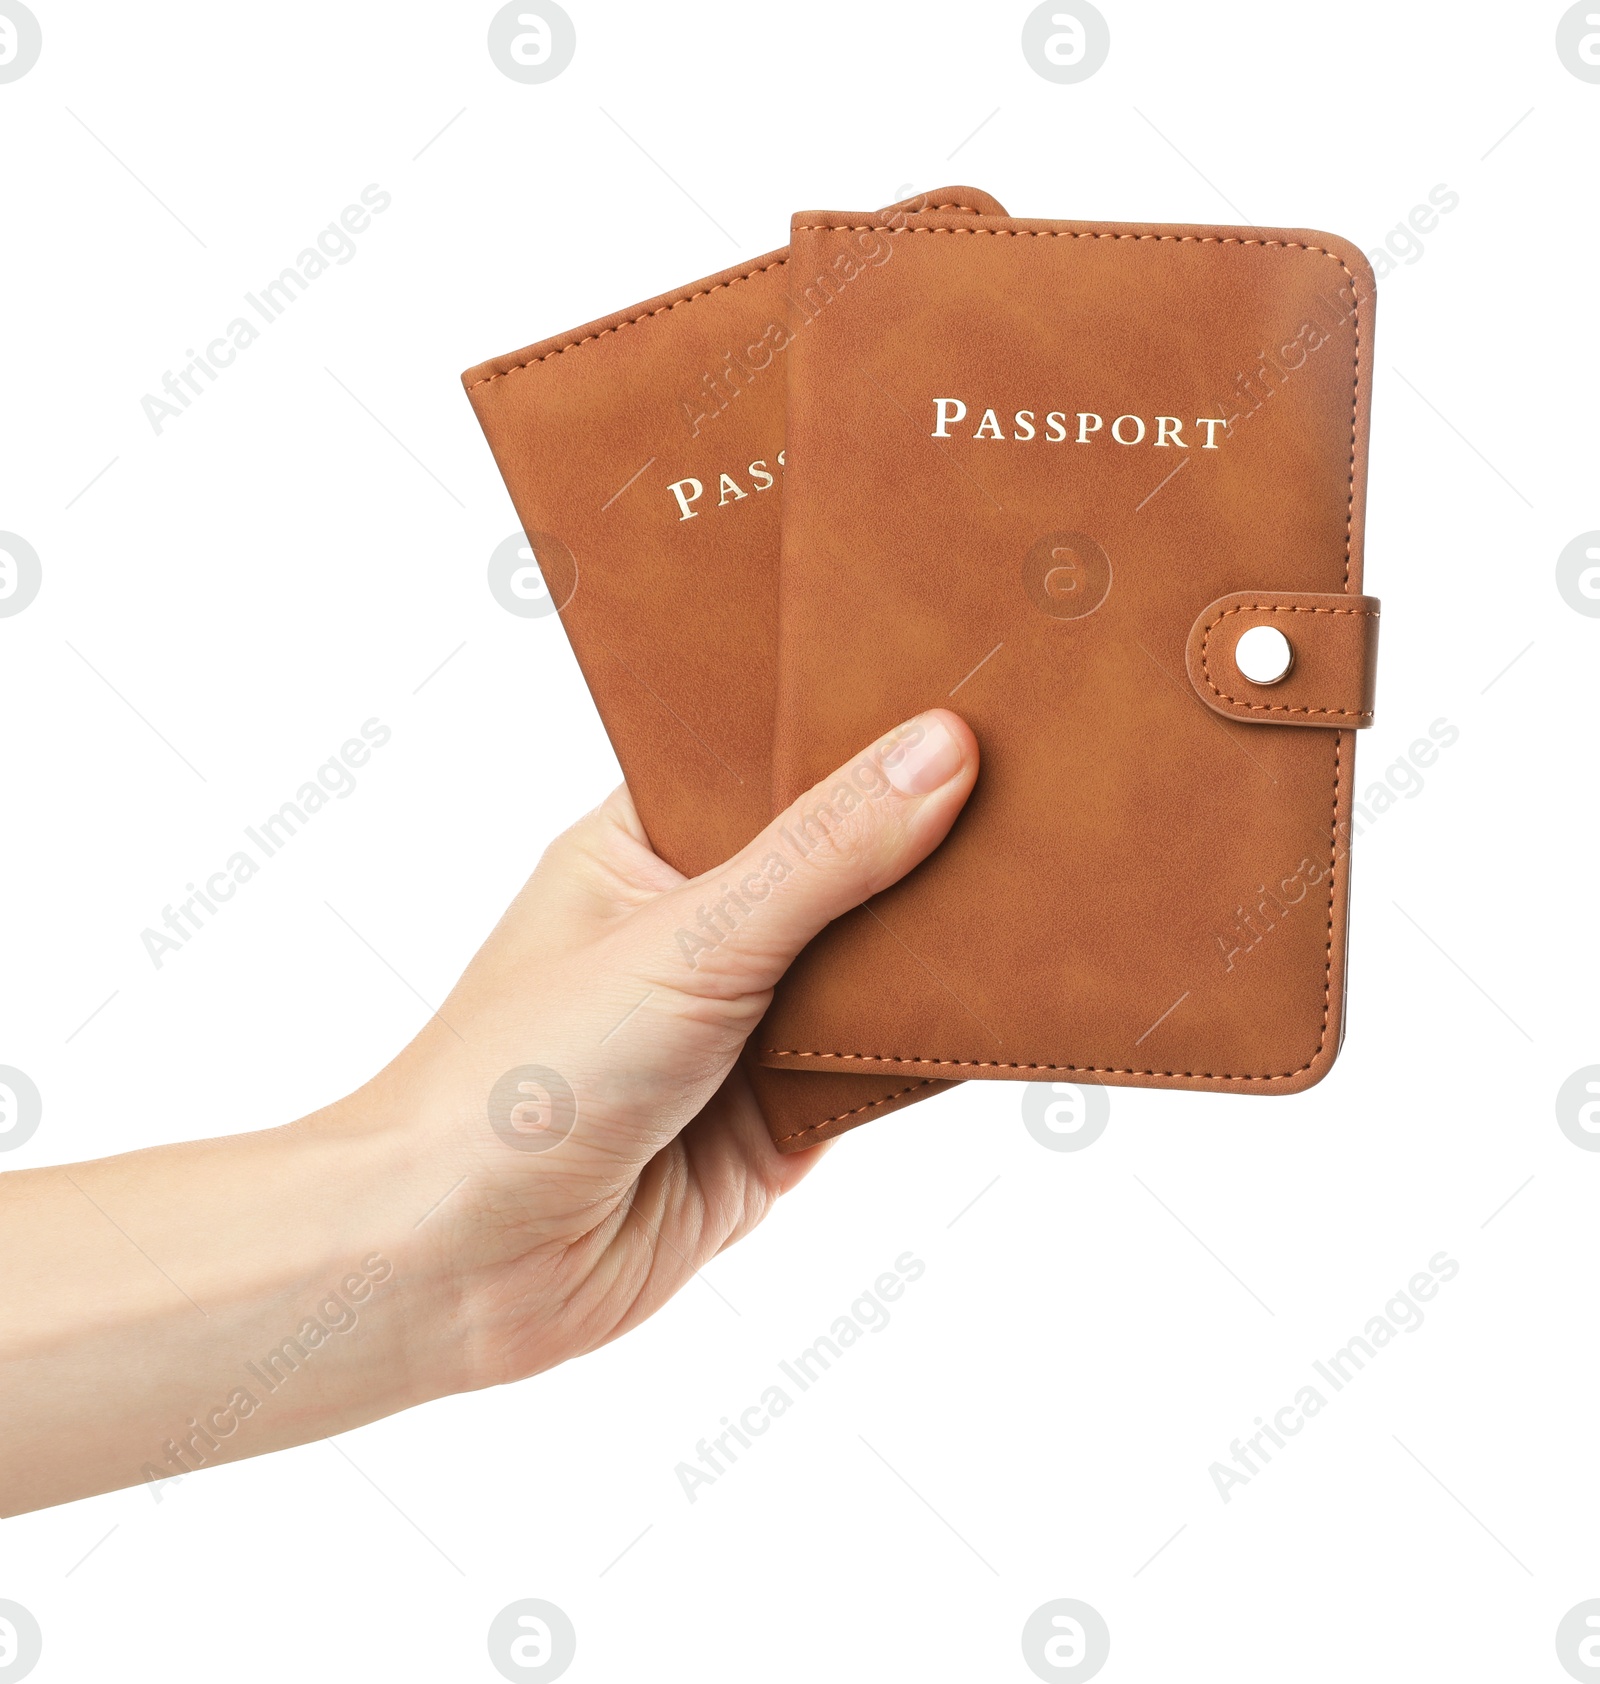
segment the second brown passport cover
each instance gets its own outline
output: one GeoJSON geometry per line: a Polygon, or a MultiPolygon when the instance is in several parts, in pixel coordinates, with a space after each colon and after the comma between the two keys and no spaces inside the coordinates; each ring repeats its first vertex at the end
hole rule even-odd
{"type": "Polygon", "coordinates": [[[1350,243],[1309,231],[1113,225],[914,215],[881,237],[844,212],[801,214],[791,228],[791,275],[824,274],[864,238],[887,238],[893,254],[819,316],[790,351],[775,797],[790,800],[862,744],[928,706],[951,706],[975,729],[984,759],[976,790],[943,846],[913,874],[822,932],[785,976],[758,1039],[764,1062],[794,1068],[1289,1093],[1318,1081],[1336,1056],[1343,1029],[1349,816],[1355,732],[1370,721],[1378,603],[1360,594],[1374,292],[1370,268],[1350,243]],[[1239,632],[1260,625],[1285,633],[1295,660],[1281,683],[1251,683],[1233,658],[1239,632]]]}
{"type": "MultiPolygon", "coordinates": [[[[777,587],[786,372],[795,347],[889,256],[888,232],[908,206],[853,218],[882,232],[858,239],[850,259],[790,290],[785,248],[465,371],[465,385],[617,755],[644,827],[659,855],[689,876],[711,869],[748,841],[769,820],[778,634],[777,587]]],[[[947,1086],[923,1073],[766,1071],[747,1056],[745,1065],[773,1137],[784,1150],[798,1150],[947,1086]]],[[[948,187],[911,202],[957,218],[1004,212],[990,195],[948,187]]]]}

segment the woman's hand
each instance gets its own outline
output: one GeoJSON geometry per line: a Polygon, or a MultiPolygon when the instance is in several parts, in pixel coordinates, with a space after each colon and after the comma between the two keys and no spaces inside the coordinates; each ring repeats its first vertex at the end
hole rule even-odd
{"type": "Polygon", "coordinates": [[[806,795],[721,869],[687,881],[653,854],[624,789],[556,840],[435,1017],[389,1067],[351,1097],[282,1129],[0,1177],[0,1262],[15,1310],[0,1333],[0,1491],[8,1514],[321,1437],[452,1391],[521,1378],[604,1343],[648,1316],[800,1179],[822,1150],[778,1155],[736,1059],[787,965],[823,925],[904,875],[941,842],[977,778],[977,743],[958,717],[940,709],[899,727],[806,795]],[[803,855],[787,840],[806,822],[816,841],[803,855]]]}
{"type": "Polygon", "coordinates": [[[822,1148],[784,1157],[774,1147],[737,1058],[789,962],[826,923],[898,879],[942,841],[977,776],[977,744],[958,717],[941,711],[909,722],[810,792],[720,870],[687,881],[652,854],[625,788],[555,841],[431,1025],[377,1081],[346,1103],[374,1122],[399,1114],[434,1167],[429,1191],[464,1180],[441,1208],[430,1266],[451,1276],[464,1338],[448,1390],[516,1379],[606,1342],[652,1313],[718,1252],[750,1230],[815,1161],[822,1148]],[[801,855],[785,837],[825,806],[834,813],[824,843],[801,855]],[[853,811],[835,792],[853,791],[853,811]]]}

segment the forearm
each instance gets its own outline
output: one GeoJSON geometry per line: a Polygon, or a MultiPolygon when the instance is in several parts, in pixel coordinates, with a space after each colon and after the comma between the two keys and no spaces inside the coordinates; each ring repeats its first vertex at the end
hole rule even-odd
{"type": "Polygon", "coordinates": [[[452,1300],[416,1229],[429,1204],[423,1177],[405,1172],[389,1131],[355,1127],[336,1110],[285,1128],[0,1177],[0,1277],[9,1305],[0,1332],[0,1513],[8,1514],[197,1469],[340,1432],[451,1388],[439,1361],[452,1300]]]}

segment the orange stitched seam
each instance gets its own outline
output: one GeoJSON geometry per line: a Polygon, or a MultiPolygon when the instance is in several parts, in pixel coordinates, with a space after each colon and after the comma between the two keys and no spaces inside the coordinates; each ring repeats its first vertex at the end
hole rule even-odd
{"type": "Polygon", "coordinates": [[[1242,604],[1225,610],[1205,628],[1201,648],[1201,665],[1208,688],[1220,699],[1233,706],[1255,711],[1279,712],[1367,720],[1371,719],[1372,711],[1334,708],[1296,707],[1291,705],[1249,702],[1228,694],[1215,683],[1209,668],[1209,641],[1212,634],[1226,618],[1236,614],[1258,612],[1320,614],[1379,619],[1380,611],[1349,608],[1312,607],[1276,604],[1242,604]]]}
{"type": "Polygon", "coordinates": [[[793,1133],[777,1139],[776,1144],[782,1145],[819,1131],[832,1124],[877,1108],[920,1088],[935,1085],[936,1078],[924,1078],[885,1096],[800,1129],[793,1133]]]}
{"type": "Polygon", "coordinates": [[[895,229],[881,224],[841,225],[796,225],[794,232],[855,232],[868,231],[892,234],[916,234],[1085,239],[1179,243],[1206,243],[1304,250],[1326,256],[1339,263],[1348,276],[1349,270],[1331,249],[1295,241],[1271,240],[1229,236],[1206,236],[1098,231],[1007,229],[964,227],[937,228],[917,227],[895,229]]]}
{"type": "Polygon", "coordinates": [[[1268,1075],[1238,1075],[1226,1073],[1184,1071],[1144,1070],[1126,1067],[1061,1065],[1052,1063],[953,1059],[933,1059],[914,1055],[856,1054],[769,1048],[763,1050],[774,1056],[798,1056],[867,1062],[935,1064],[964,1069],[1002,1069],[1056,1071],[1104,1075],[1127,1075],[1234,1081],[1284,1081],[1309,1069],[1310,1061],[1291,1072],[1268,1075]]]}
{"type": "Polygon", "coordinates": [[[729,282],[683,295],[667,304],[565,345],[543,355],[471,383],[468,390],[508,376],[512,372],[531,367],[619,331],[624,327],[637,325],[722,290],[727,290],[739,282],[784,266],[789,259],[784,258],[734,277],[729,282]]]}
{"type": "MultiPolygon", "coordinates": [[[[789,260],[785,257],[774,262],[742,273],[731,280],[706,289],[681,295],[665,305],[619,323],[596,334],[571,342],[541,356],[470,383],[467,390],[507,377],[510,373],[533,366],[619,331],[624,327],[637,325],[718,291],[728,289],[739,282],[784,266],[789,260]]],[[[977,208],[958,204],[927,207],[939,211],[961,211],[979,215],[977,208]]],[[[881,225],[867,225],[883,232],[892,231],[881,225]]]]}
{"type": "MultiPolygon", "coordinates": [[[[995,1068],[1030,1069],[1092,1074],[1121,1074],[1238,1082],[1289,1080],[1311,1068],[1326,1044],[1331,1014],[1331,977],[1337,854],[1337,831],[1341,784],[1342,730],[1336,730],[1330,849],[1328,912],[1322,1022],[1316,1047],[1305,1062],[1293,1070],[1272,1075],[1142,1070],[1114,1067],[1011,1063],[977,1060],[932,1060],[918,1056],[872,1055],[765,1048],[772,1056],[800,1056],[878,1063],[930,1063],[957,1068],[995,1068]]],[[[1357,456],[1361,360],[1360,316],[1353,275],[1336,252],[1299,242],[1262,240],[1217,236],[1136,235],[1056,230],[942,229],[876,230],[893,233],[934,233],[1140,240],[1247,245],[1313,251],[1337,263],[1352,286],[1354,337],[1351,437],[1347,507],[1344,589],[1349,593],[1353,540],[1354,480],[1357,456]]],[[[867,231],[863,225],[802,225],[794,231],[867,231]]]]}

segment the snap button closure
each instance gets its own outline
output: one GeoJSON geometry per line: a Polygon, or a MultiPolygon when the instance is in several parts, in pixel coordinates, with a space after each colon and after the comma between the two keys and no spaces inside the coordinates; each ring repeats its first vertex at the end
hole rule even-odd
{"type": "Polygon", "coordinates": [[[1376,598],[1345,592],[1249,590],[1222,595],[1196,615],[1185,643],[1184,659],[1189,681],[1202,703],[1222,717],[1253,724],[1344,731],[1371,725],[1381,604],[1376,598]]]}
{"type": "Polygon", "coordinates": [[[1285,678],[1293,665],[1294,653],[1288,638],[1276,626],[1262,624],[1249,627],[1240,635],[1234,650],[1235,665],[1246,679],[1257,686],[1269,686],[1285,678]]]}

